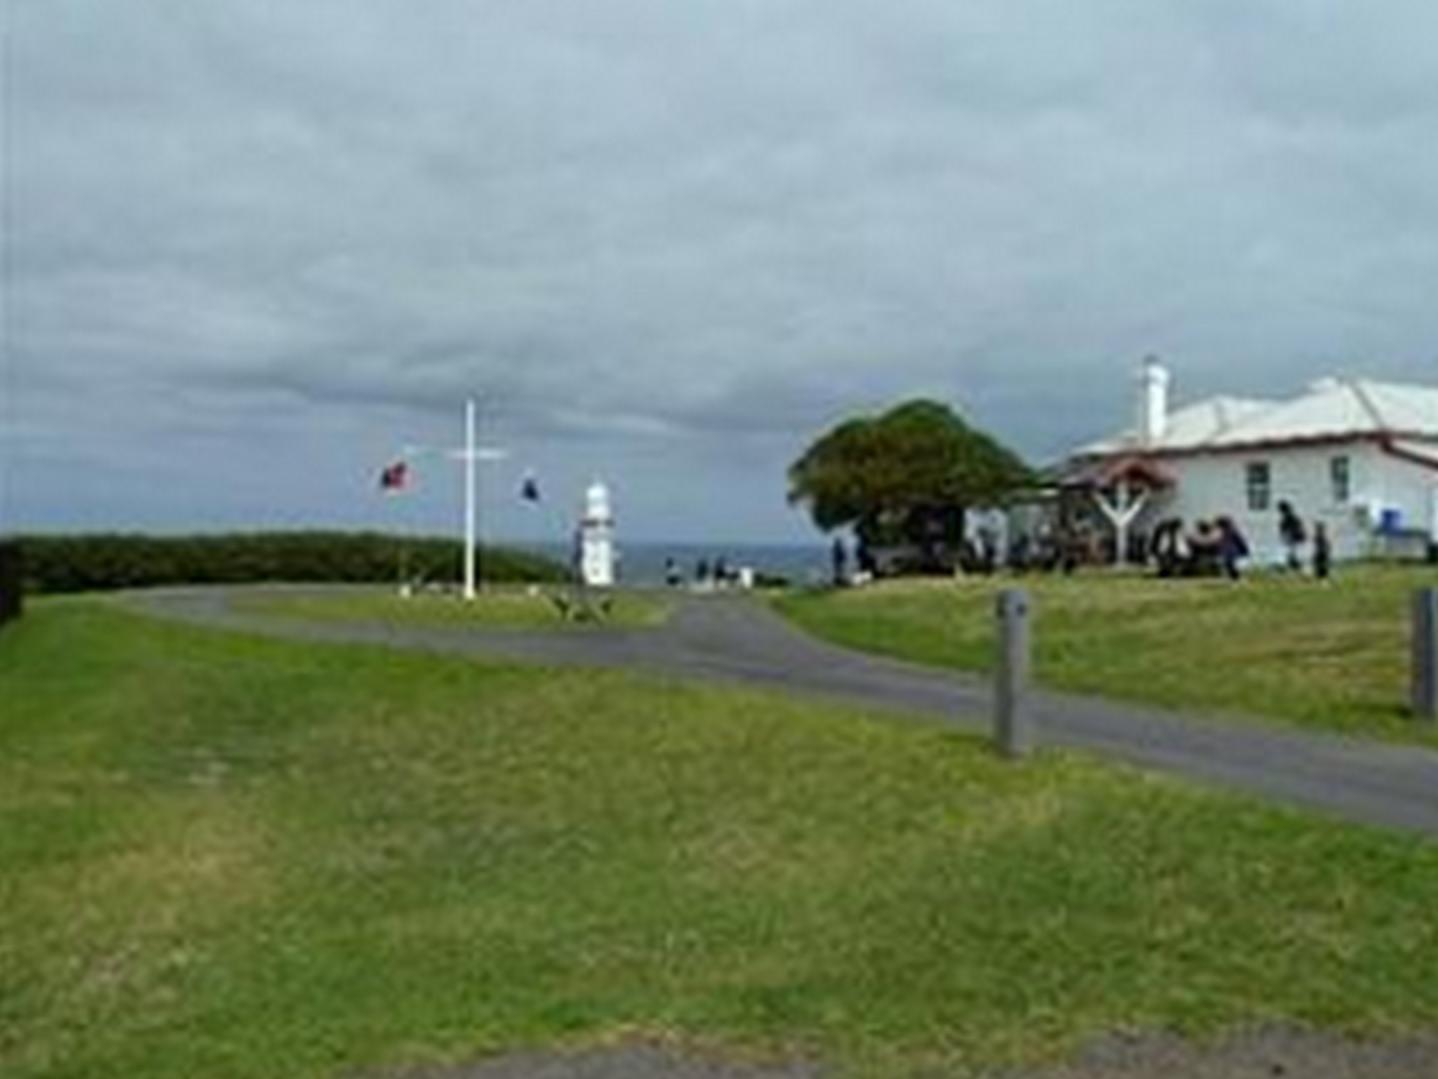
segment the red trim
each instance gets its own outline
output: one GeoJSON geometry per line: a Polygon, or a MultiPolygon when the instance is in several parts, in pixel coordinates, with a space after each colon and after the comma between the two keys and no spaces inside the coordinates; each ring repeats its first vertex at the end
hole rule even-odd
{"type": "Polygon", "coordinates": [[[1156,489],[1174,486],[1176,482],[1175,478],[1167,472],[1151,457],[1131,453],[1088,461],[1080,468],[1071,470],[1058,481],[1061,486],[1108,488],[1125,479],[1156,489]]]}
{"type": "Polygon", "coordinates": [[[1175,485],[1175,479],[1158,466],[1153,459],[1139,455],[1131,455],[1104,465],[1091,479],[1099,486],[1111,486],[1123,479],[1136,480],[1156,488],[1169,487],[1175,485]]]}
{"type": "MultiPolygon", "coordinates": [[[[1419,466],[1438,471],[1438,459],[1430,458],[1413,452],[1396,445],[1392,437],[1386,437],[1380,441],[1380,447],[1382,451],[1394,457],[1419,466]]],[[[1437,446],[1434,452],[1438,452],[1437,446]]]]}

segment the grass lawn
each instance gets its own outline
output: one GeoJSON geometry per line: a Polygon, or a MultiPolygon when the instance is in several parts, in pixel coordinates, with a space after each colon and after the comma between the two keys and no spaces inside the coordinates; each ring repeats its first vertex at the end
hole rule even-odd
{"type": "Polygon", "coordinates": [[[591,603],[610,605],[600,621],[578,621],[566,618],[551,597],[557,595],[569,601],[575,590],[553,586],[535,586],[533,590],[521,587],[491,588],[467,604],[458,595],[420,593],[404,599],[393,590],[345,589],[328,594],[274,592],[256,595],[238,595],[232,602],[236,610],[310,620],[372,622],[434,626],[476,626],[523,629],[584,628],[598,626],[631,627],[658,625],[669,615],[669,607],[661,597],[633,591],[594,593],[591,603]]]}
{"type": "MultiPolygon", "coordinates": [[[[1024,580],[1035,599],[1035,661],[1037,678],[1050,687],[1144,701],[1168,707],[1269,716],[1313,728],[1438,744],[1438,731],[1407,718],[1410,596],[1418,586],[1438,584],[1438,572],[1430,568],[1368,566],[1343,571],[1332,585],[1274,576],[1253,578],[1238,586],[1218,581],[1167,581],[1093,574],[1024,580]]],[[[1014,581],[972,580],[897,582],[845,592],[791,593],[775,601],[780,610],[814,634],[847,646],[931,664],[970,670],[989,670],[994,652],[993,594],[1014,581]]]]}
{"type": "Polygon", "coordinates": [[[531,670],[350,646],[299,645],[175,626],[84,599],[41,603],[0,634],[0,1067],[6,1077],[332,1076],[383,1064],[464,1059],[514,1046],[590,1041],[635,1031],[757,1051],[786,1048],[839,1064],[849,1074],[894,1077],[971,1061],[1037,1060],[1113,1027],[1215,1032],[1229,1024],[1279,1019],[1373,1033],[1438,1026],[1438,846],[1291,812],[1058,753],[1008,767],[968,737],[763,694],[649,681],[615,673],[531,670]]]}

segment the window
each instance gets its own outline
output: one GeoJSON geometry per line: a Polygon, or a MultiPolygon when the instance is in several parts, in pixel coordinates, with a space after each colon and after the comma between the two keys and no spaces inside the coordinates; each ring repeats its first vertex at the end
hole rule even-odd
{"type": "Polygon", "coordinates": [[[1248,509],[1253,512],[1262,512],[1270,509],[1271,497],[1271,469],[1268,462],[1256,462],[1246,465],[1246,488],[1248,509]]]}
{"type": "Polygon", "coordinates": [[[1349,457],[1344,456],[1330,458],[1330,483],[1333,502],[1337,505],[1346,505],[1350,502],[1351,490],[1351,462],[1349,457]]]}

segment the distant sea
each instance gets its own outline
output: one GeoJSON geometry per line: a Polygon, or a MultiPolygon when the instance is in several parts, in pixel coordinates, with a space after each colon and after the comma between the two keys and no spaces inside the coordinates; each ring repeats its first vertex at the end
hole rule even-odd
{"type": "MultiPolygon", "coordinates": [[[[721,557],[733,571],[748,565],[762,575],[785,578],[792,584],[820,583],[830,573],[828,548],[820,545],[695,544],[687,543],[634,542],[619,544],[621,580],[624,584],[643,585],[663,585],[666,560],[673,557],[687,581],[693,579],[698,562],[703,558],[712,566],[721,557]]],[[[520,544],[521,549],[530,550],[566,565],[570,562],[571,548],[562,544],[520,544]]]]}

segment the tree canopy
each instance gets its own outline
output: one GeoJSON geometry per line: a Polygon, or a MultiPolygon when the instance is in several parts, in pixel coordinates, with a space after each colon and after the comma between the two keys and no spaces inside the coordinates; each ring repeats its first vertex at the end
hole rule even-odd
{"type": "Polygon", "coordinates": [[[789,469],[789,501],[806,506],[817,527],[825,531],[851,525],[866,543],[952,541],[961,533],[964,508],[997,505],[1032,481],[1032,473],[1018,456],[983,431],[970,426],[946,404],[919,398],[904,403],[878,416],[859,417],[842,422],[818,438],[789,469]]]}

